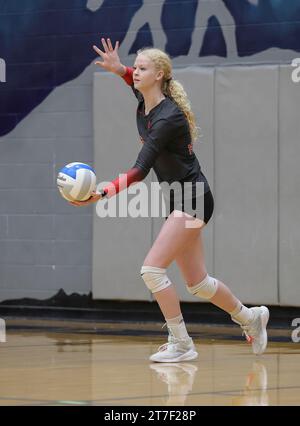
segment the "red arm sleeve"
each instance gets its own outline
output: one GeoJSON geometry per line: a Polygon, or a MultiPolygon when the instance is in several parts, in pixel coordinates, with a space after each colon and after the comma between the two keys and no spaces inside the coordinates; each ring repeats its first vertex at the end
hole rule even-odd
{"type": "Polygon", "coordinates": [[[124,67],[126,68],[126,72],[122,77],[122,78],[132,89],[135,95],[139,102],[142,101],[143,101],[143,97],[141,93],[136,89],[134,88],[133,75],[133,68],[129,67],[124,67]]]}
{"type": "Polygon", "coordinates": [[[127,67],[126,68],[126,72],[122,77],[129,86],[132,86],[133,84],[133,68],[127,67]]]}
{"type": "Polygon", "coordinates": [[[144,171],[137,167],[134,167],[129,170],[117,178],[104,188],[103,188],[106,194],[105,198],[109,198],[117,194],[131,185],[138,182],[143,180],[147,174],[144,171]]]}

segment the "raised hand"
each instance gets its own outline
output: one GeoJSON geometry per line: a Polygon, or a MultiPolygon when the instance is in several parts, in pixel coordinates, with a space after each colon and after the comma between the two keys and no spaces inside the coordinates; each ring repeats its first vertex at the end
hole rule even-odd
{"type": "Polygon", "coordinates": [[[101,39],[104,51],[104,52],[94,45],[93,48],[97,53],[103,60],[103,62],[97,61],[94,63],[107,71],[112,72],[119,75],[124,75],[126,71],[125,66],[121,64],[118,52],[119,45],[119,41],[116,42],[115,48],[113,48],[112,44],[110,39],[108,37],[107,41],[103,38],[101,39]]]}

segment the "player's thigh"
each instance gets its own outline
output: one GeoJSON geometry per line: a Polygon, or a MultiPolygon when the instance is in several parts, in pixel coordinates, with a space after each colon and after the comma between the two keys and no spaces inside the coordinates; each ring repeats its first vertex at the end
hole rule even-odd
{"type": "Polygon", "coordinates": [[[153,266],[164,268],[167,268],[174,260],[176,256],[182,249],[199,235],[201,228],[199,227],[191,227],[187,226],[188,222],[195,222],[194,219],[184,213],[181,217],[177,217],[174,210],[169,216],[165,223],[163,225],[158,235],[144,261],[144,265],[153,266]]]}
{"type": "Polygon", "coordinates": [[[202,281],[207,273],[205,262],[204,247],[203,242],[202,231],[200,231],[197,237],[189,242],[176,256],[175,260],[179,269],[184,280],[187,285],[192,286],[202,281]]]}

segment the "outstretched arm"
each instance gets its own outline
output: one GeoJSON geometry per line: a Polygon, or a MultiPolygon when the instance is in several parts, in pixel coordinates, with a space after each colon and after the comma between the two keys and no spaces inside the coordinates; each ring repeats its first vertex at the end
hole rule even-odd
{"type": "Polygon", "coordinates": [[[132,185],[141,181],[146,177],[147,173],[139,167],[134,166],[129,170],[114,180],[102,190],[103,195],[106,198],[110,198],[125,189],[132,185]]]}
{"type": "Polygon", "coordinates": [[[174,123],[165,119],[160,119],[153,125],[143,146],[138,155],[136,162],[132,168],[113,181],[100,192],[103,194],[98,194],[94,193],[90,199],[86,201],[80,202],[75,201],[70,203],[74,205],[82,206],[94,202],[96,202],[100,199],[105,197],[109,198],[117,194],[131,185],[143,180],[147,176],[161,152],[163,151],[168,143],[172,138],[175,130],[174,123]]]}
{"type": "Polygon", "coordinates": [[[122,175],[111,182],[106,186],[102,189],[100,193],[93,192],[91,196],[88,200],[84,201],[74,201],[68,203],[78,206],[84,206],[98,201],[103,198],[110,198],[117,194],[121,191],[132,185],[141,181],[145,178],[148,173],[139,167],[135,166],[126,172],[121,174],[122,175]]]}

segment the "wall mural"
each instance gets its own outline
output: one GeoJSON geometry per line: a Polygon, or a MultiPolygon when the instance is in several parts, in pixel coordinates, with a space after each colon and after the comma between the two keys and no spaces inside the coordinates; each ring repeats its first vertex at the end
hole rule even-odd
{"type": "Polygon", "coordinates": [[[118,39],[121,43],[121,53],[126,56],[132,55],[142,46],[155,46],[165,49],[173,58],[186,57],[186,63],[201,63],[201,58],[231,58],[236,62],[242,58],[253,57],[262,52],[266,52],[266,58],[269,49],[287,50],[295,52],[300,52],[300,0],[162,0],[161,3],[143,0],[0,0],[0,137],[7,134],[57,87],[79,76],[91,63],[95,57],[92,44],[100,44],[99,36],[109,37],[114,41],[118,39]]]}

